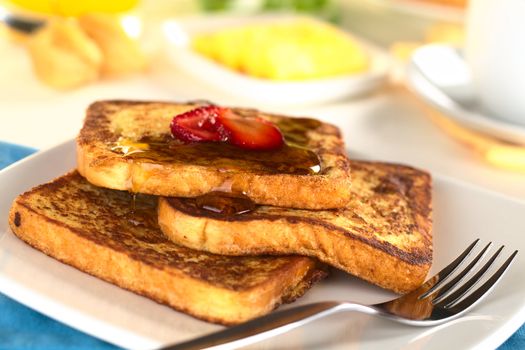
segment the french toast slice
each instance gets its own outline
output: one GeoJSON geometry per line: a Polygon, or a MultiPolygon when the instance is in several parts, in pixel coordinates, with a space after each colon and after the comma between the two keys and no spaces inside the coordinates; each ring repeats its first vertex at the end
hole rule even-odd
{"type": "Polygon", "coordinates": [[[199,143],[184,145],[179,143],[171,137],[169,125],[173,117],[207,103],[174,103],[127,101],[98,101],[88,108],[84,125],[77,139],[77,151],[78,171],[94,185],[115,189],[164,196],[195,197],[226,186],[230,190],[244,193],[256,203],[285,207],[319,209],[344,207],[350,198],[350,163],[346,155],[340,133],[337,127],[313,119],[288,117],[269,114],[250,109],[232,108],[241,117],[257,116],[276,124],[284,134],[287,146],[278,151],[246,151],[224,143],[199,143]]]}
{"type": "Polygon", "coordinates": [[[297,256],[275,257],[227,257],[196,251],[174,244],[163,235],[157,224],[157,198],[139,194],[134,202],[130,193],[95,187],[74,171],[51,182],[37,187],[15,199],[10,211],[9,222],[14,233],[31,246],[56,259],[94,276],[203,320],[224,324],[236,324],[270,312],[281,303],[290,302],[299,297],[316,281],[325,276],[325,272],[321,264],[310,258],[297,256]]]}
{"type": "Polygon", "coordinates": [[[259,206],[251,212],[235,215],[219,214],[199,206],[195,199],[181,198],[159,198],[159,224],[164,233],[175,242],[195,249],[228,255],[295,254],[315,257],[324,262],[379,286],[401,293],[414,289],[422,283],[431,265],[432,257],[431,212],[431,179],[428,173],[406,166],[375,162],[352,161],[352,198],[345,209],[316,211],[281,208],[269,206],[259,206]]]}

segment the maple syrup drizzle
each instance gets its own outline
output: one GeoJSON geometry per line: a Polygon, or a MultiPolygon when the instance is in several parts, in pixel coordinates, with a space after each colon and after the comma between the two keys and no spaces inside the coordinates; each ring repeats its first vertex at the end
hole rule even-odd
{"type": "Polygon", "coordinates": [[[143,215],[142,216],[140,210],[137,209],[137,193],[132,191],[131,196],[131,210],[127,213],[126,217],[127,221],[133,225],[134,226],[144,226],[147,219],[145,219],[143,215]]]}
{"type": "MultiPolygon", "coordinates": [[[[274,174],[314,175],[321,172],[320,159],[316,153],[306,148],[308,141],[308,131],[320,126],[322,122],[312,119],[302,118],[285,119],[277,123],[285,138],[285,144],[281,149],[270,151],[250,151],[225,143],[214,143],[210,142],[185,144],[172,138],[170,134],[154,137],[146,137],[136,141],[122,137],[110,147],[112,151],[140,163],[152,162],[161,164],[177,162],[187,164],[209,166],[213,166],[221,171],[227,172],[231,170],[248,170],[256,173],[274,174]]],[[[253,211],[257,205],[245,194],[232,191],[230,182],[198,197],[183,199],[188,203],[192,204],[201,209],[225,216],[237,215],[253,211]]],[[[135,211],[135,200],[136,194],[134,194],[132,204],[132,215],[135,211]]],[[[249,116],[252,111],[246,110],[241,113],[249,116]]],[[[138,186],[133,185],[133,191],[138,193],[138,186]]]]}
{"type": "Polygon", "coordinates": [[[132,203],[131,209],[131,213],[134,213],[136,210],[136,202],[137,194],[138,193],[134,192],[132,194],[132,199],[131,203],[132,203]]]}
{"type": "Polygon", "coordinates": [[[288,119],[283,119],[276,123],[279,129],[283,134],[287,143],[293,145],[302,147],[306,147],[308,143],[309,138],[308,131],[314,130],[320,127],[323,124],[319,121],[314,119],[308,118],[286,118],[288,119]]]}
{"type": "MultiPolygon", "coordinates": [[[[320,126],[321,122],[313,119],[301,118],[281,120],[277,125],[285,137],[285,145],[278,150],[266,151],[255,151],[245,150],[227,143],[217,142],[190,143],[186,144],[172,138],[170,134],[151,137],[145,137],[139,140],[133,140],[122,137],[111,145],[111,150],[116,153],[139,162],[170,163],[179,163],[206,166],[213,166],[222,170],[240,171],[245,170],[262,174],[279,174],[312,175],[320,173],[322,169],[318,155],[307,147],[308,139],[308,131],[313,130],[320,126]]],[[[251,110],[246,110],[241,113],[250,116],[251,110]]]]}
{"type": "Polygon", "coordinates": [[[232,216],[247,213],[255,210],[256,204],[248,197],[242,193],[238,193],[218,191],[212,191],[192,199],[183,199],[186,200],[190,200],[194,202],[196,207],[218,214],[225,216],[232,216]]]}
{"type": "Polygon", "coordinates": [[[137,197],[142,195],[135,193],[131,193],[130,210],[125,213],[125,218],[128,222],[134,226],[155,227],[156,223],[156,217],[151,217],[151,210],[143,206],[144,198],[140,199],[137,197]]]}
{"type": "Polygon", "coordinates": [[[167,135],[162,138],[145,138],[138,141],[134,147],[131,141],[125,139],[117,141],[111,150],[125,157],[141,163],[150,162],[159,164],[166,163],[178,163],[205,166],[211,166],[226,171],[249,171],[261,174],[283,174],[314,175],[321,171],[320,160],[316,153],[303,147],[287,144],[278,150],[270,151],[247,151],[226,143],[214,143],[210,142],[183,144],[167,135]],[[122,146],[123,142],[127,146],[122,146]]]}

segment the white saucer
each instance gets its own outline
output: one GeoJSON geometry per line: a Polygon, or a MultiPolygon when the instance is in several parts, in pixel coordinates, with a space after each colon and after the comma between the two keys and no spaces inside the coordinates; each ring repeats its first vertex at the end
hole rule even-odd
{"type": "Polygon", "coordinates": [[[389,57],[380,50],[360,40],[371,56],[371,68],[365,72],[332,78],[318,79],[303,81],[275,81],[250,77],[227,68],[193,51],[189,46],[192,35],[233,26],[245,25],[253,23],[273,23],[301,18],[295,15],[281,15],[269,14],[253,16],[223,15],[189,17],[166,21],[163,26],[169,57],[173,64],[193,77],[229,94],[249,101],[273,105],[309,105],[329,102],[341,99],[345,97],[360,95],[370,91],[386,81],[390,63],[389,57]]]}
{"type": "Polygon", "coordinates": [[[415,94],[440,111],[446,116],[464,126],[508,142],[525,145],[525,127],[507,122],[490,115],[482,109],[478,102],[472,85],[470,73],[460,50],[451,46],[439,44],[433,44],[421,47],[415,51],[407,68],[406,78],[409,86],[415,94]]]}

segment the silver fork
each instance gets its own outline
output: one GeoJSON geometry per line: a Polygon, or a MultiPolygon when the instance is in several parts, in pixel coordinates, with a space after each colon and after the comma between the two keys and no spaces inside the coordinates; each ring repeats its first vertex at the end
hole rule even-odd
{"type": "Polygon", "coordinates": [[[338,312],[347,311],[356,311],[372,315],[377,315],[398,322],[414,326],[431,326],[444,323],[458,317],[469,310],[486,296],[494,287],[509,267],[518,252],[514,251],[492,276],[468,296],[464,297],[485,274],[502,251],[502,245],[475,274],[462,284],[459,284],[470,272],[474,272],[477,264],[483,257],[491,245],[489,242],[466,267],[454,277],[451,276],[460,265],[465,261],[479,241],[478,238],[457,258],[442,270],[417,289],[394,300],[373,305],[364,305],[351,302],[331,301],[308,304],[273,313],[221,331],[182,343],[162,348],[162,350],[232,349],[252,344],[289,331],[305,324],[338,312]],[[448,279],[447,283],[443,282],[448,279]]]}

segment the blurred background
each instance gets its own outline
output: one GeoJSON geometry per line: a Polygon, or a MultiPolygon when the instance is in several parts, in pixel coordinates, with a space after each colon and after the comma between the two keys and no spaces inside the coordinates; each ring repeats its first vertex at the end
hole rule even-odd
{"type": "MultiPolygon", "coordinates": [[[[363,96],[385,93],[390,97],[401,94],[418,106],[418,114],[424,115],[439,129],[471,152],[468,160],[510,171],[525,173],[524,124],[504,123],[481,110],[472,100],[468,69],[452,50],[462,47],[465,40],[465,23],[468,6],[467,0],[187,0],[174,1],[154,0],[83,1],[53,0],[2,0],[0,4],[1,100],[6,108],[10,105],[36,126],[49,127],[49,123],[27,111],[20,111],[20,101],[25,101],[23,109],[53,104],[57,99],[78,110],[97,98],[206,98],[218,103],[245,105],[302,113],[305,106],[319,107],[346,101],[354,108],[364,103],[363,96]],[[437,43],[441,51],[415,53],[417,49],[437,43]],[[306,24],[303,19],[316,19],[306,24]],[[230,83],[224,89],[224,79],[230,83]]],[[[42,147],[51,145],[57,138],[73,137],[81,122],[80,117],[67,117],[68,131],[44,140],[40,133],[28,134],[22,125],[0,134],[1,139],[42,147]]]]}
{"type": "Polygon", "coordinates": [[[0,118],[12,115],[22,116],[33,128],[27,130],[25,124],[11,122],[11,128],[0,130],[0,139],[42,148],[74,136],[81,124],[83,109],[93,100],[106,98],[207,99],[216,103],[244,105],[296,114],[308,114],[322,118],[342,114],[336,121],[347,133],[349,150],[370,157],[367,150],[385,148],[384,137],[403,137],[405,142],[396,141],[398,149],[387,148],[384,154],[376,152],[374,157],[396,160],[401,154],[432,169],[438,165],[425,161],[437,152],[443,160],[436,170],[455,174],[458,164],[474,166],[468,171],[484,185],[514,194],[514,190],[483,180],[494,174],[493,169],[504,170],[509,177],[525,174],[525,122],[504,120],[484,107],[474,93],[470,68],[463,56],[469,5],[466,0],[189,0],[172,1],[158,0],[77,1],[61,0],[1,0],[0,5],[0,51],[2,55],[0,69],[0,101],[4,110],[0,118]],[[428,142],[429,134],[448,137],[446,146],[428,142]],[[48,107],[53,117],[38,115],[48,107]],[[465,158],[454,160],[457,148],[465,158]],[[418,153],[410,154],[414,144],[418,144],[418,153]],[[405,116],[384,116],[387,111],[405,116]],[[53,122],[65,126],[55,131],[53,122]],[[385,100],[394,105],[384,109],[385,100]],[[426,142],[422,146],[418,137],[423,137],[426,142]],[[447,146],[455,151],[445,153],[447,146]],[[360,131],[364,126],[374,129],[360,131]]]}

